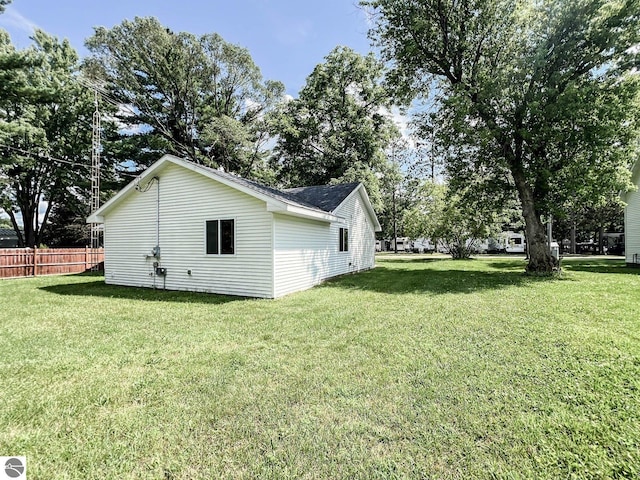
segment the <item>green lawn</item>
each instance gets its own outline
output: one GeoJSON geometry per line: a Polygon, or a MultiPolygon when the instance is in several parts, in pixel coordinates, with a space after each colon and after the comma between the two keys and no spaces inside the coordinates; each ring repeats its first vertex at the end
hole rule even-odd
{"type": "Polygon", "coordinates": [[[306,292],[271,301],[104,286],[101,276],[66,276],[0,281],[0,455],[26,455],[30,479],[368,478],[636,478],[640,476],[640,270],[627,269],[620,261],[564,261],[565,276],[554,280],[524,277],[522,260],[503,258],[463,261],[380,258],[374,271],[342,278],[306,292]]]}

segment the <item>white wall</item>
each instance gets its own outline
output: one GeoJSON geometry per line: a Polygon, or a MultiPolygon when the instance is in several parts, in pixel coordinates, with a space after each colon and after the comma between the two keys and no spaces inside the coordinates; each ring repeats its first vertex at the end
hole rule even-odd
{"type": "Polygon", "coordinates": [[[276,297],[311,287],[330,277],[365,269],[374,268],[375,238],[372,225],[367,216],[360,193],[358,192],[337,209],[335,214],[345,219],[344,224],[330,224],[281,215],[274,215],[274,281],[276,297]],[[341,227],[349,229],[349,252],[339,252],[339,231],[341,227]]]}
{"type": "Polygon", "coordinates": [[[636,262],[640,262],[640,191],[628,193],[626,198],[627,206],[625,210],[625,254],[627,263],[634,263],[634,254],[638,255],[637,256],[636,262]]]}
{"type": "Polygon", "coordinates": [[[114,284],[151,287],[155,283],[160,288],[260,297],[272,297],[272,217],[263,202],[187,169],[170,163],[157,175],[160,179],[160,228],[161,266],[167,269],[166,277],[153,275],[153,257],[145,258],[156,244],[156,206],[157,184],[153,185],[147,192],[134,192],[105,217],[105,282],[114,284]],[[235,218],[235,255],[205,255],[205,221],[210,220],[235,218]]]}
{"type": "MultiPolygon", "coordinates": [[[[340,265],[339,268],[346,269],[335,273],[339,274],[373,268],[375,265],[375,235],[372,220],[370,219],[364,206],[364,202],[359,192],[356,193],[346,200],[335,212],[337,216],[345,218],[349,229],[349,262],[353,265],[340,265]]],[[[338,231],[339,225],[334,226],[336,240],[338,237],[338,231]]]]}

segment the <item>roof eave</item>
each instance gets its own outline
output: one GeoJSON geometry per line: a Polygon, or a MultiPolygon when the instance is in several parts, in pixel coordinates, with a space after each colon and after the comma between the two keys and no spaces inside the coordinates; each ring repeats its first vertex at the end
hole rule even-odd
{"type": "Polygon", "coordinates": [[[267,211],[287,215],[321,221],[330,223],[340,221],[340,218],[330,213],[307,209],[307,208],[292,206],[294,205],[285,204],[267,203],[267,211]]]}
{"type": "Polygon", "coordinates": [[[144,182],[145,178],[151,177],[168,162],[177,163],[181,163],[179,158],[169,154],[165,154],[156,162],[139,175],[114,196],[98,209],[94,212],[86,219],[86,223],[104,223],[104,215],[108,212],[129,195],[130,191],[135,190],[136,186],[144,182]]]}
{"type": "Polygon", "coordinates": [[[202,175],[229,187],[265,202],[269,211],[277,211],[285,214],[329,222],[339,221],[337,217],[329,212],[319,211],[300,206],[292,205],[280,200],[276,199],[217,174],[214,170],[207,169],[169,154],[165,154],[155,163],[137,177],[101,207],[87,218],[86,223],[104,223],[104,218],[107,213],[125,198],[135,189],[136,185],[143,183],[146,178],[152,177],[168,163],[174,163],[194,172],[202,175]]]}
{"type": "Polygon", "coordinates": [[[377,218],[377,216],[371,204],[371,202],[364,186],[361,182],[333,211],[337,210],[342,205],[346,202],[354,195],[360,191],[365,201],[364,202],[366,210],[369,215],[372,222],[374,228],[374,232],[379,232],[383,230],[377,218]]]}

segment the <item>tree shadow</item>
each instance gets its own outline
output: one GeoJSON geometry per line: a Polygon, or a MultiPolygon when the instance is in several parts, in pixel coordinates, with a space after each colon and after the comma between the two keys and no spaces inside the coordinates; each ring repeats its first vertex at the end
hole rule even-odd
{"type": "Polygon", "coordinates": [[[632,267],[626,265],[625,261],[617,259],[611,260],[568,260],[566,259],[561,262],[562,268],[568,271],[574,271],[594,273],[617,274],[636,275],[640,275],[640,268],[632,267]]]}
{"type": "Polygon", "coordinates": [[[154,302],[189,303],[196,303],[216,305],[239,301],[255,300],[247,297],[231,296],[208,293],[179,291],[112,285],[107,284],[102,280],[86,282],[62,284],[40,287],[39,289],[53,294],[68,296],[83,296],[145,301],[154,302]]]}
{"type": "Polygon", "coordinates": [[[483,271],[456,269],[439,270],[435,269],[412,269],[395,267],[391,268],[380,265],[373,270],[327,282],[328,287],[373,291],[381,293],[398,294],[428,293],[437,295],[451,293],[460,294],[522,286],[541,282],[558,281],[547,278],[525,276],[523,270],[511,271],[507,270],[483,271]]]}

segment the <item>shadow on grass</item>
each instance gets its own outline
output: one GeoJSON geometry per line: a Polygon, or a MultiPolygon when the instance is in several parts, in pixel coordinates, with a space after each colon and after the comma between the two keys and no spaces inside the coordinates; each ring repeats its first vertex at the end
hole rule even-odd
{"type": "Polygon", "coordinates": [[[636,268],[627,266],[624,260],[574,260],[566,259],[562,261],[562,268],[568,271],[574,271],[594,273],[619,274],[636,275],[640,275],[640,268],[636,268]]]}
{"type": "Polygon", "coordinates": [[[40,290],[59,295],[72,296],[83,296],[161,302],[194,303],[209,304],[222,304],[237,301],[247,301],[248,297],[240,297],[194,292],[174,291],[148,288],[119,286],[105,284],[103,280],[89,282],[64,284],[40,287],[40,290]]]}
{"type": "Polygon", "coordinates": [[[380,265],[373,270],[327,282],[328,287],[373,291],[383,293],[397,294],[418,293],[444,294],[451,293],[473,293],[479,291],[493,290],[548,281],[550,279],[526,276],[522,271],[497,270],[492,271],[458,270],[454,269],[440,270],[391,268],[380,265]]]}

